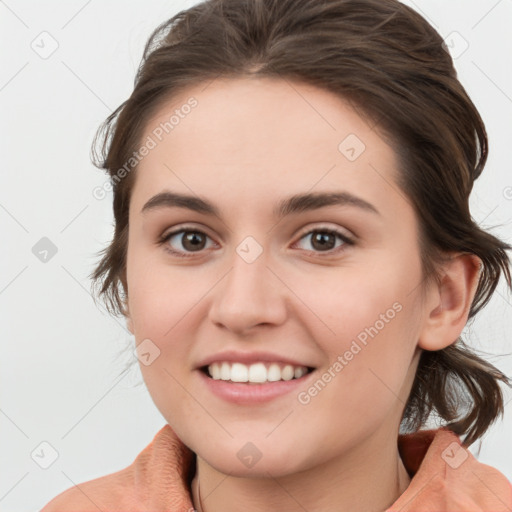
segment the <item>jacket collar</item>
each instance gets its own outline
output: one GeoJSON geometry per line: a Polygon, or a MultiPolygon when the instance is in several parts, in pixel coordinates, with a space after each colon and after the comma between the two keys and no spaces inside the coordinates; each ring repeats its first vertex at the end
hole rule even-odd
{"type": "Polygon", "coordinates": [[[408,488],[386,512],[425,512],[430,511],[503,512],[512,510],[512,487],[504,475],[497,470],[476,460],[469,450],[463,446],[458,436],[446,428],[434,429],[399,436],[398,445],[400,456],[412,479],[408,488]]]}
{"type": "MultiPolygon", "coordinates": [[[[386,512],[441,512],[453,511],[476,512],[507,512],[512,510],[512,487],[504,475],[497,470],[476,460],[472,454],[462,445],[460,439],[448,429],[442,428],[402,435],[398,436],[398,448],[405,467],[412,479],[407,489],[386,512]]],[[[169,497],[179,510],[193,510],[190,485],[195,469],[195,454],[180,441],[170,426],[166,425],[158,433],[151,444],[153,452],[149,466],[152,461],[160,467],[156,474],[162,469],[162,455],[168,459],[165,463],[168,470],[165,474],[166,481],[173,485],[168,489],[169,497]]]]}

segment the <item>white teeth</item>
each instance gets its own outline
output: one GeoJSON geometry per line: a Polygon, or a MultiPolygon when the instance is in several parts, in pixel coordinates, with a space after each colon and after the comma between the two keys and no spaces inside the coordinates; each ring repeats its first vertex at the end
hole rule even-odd
{"type": "Polygon", "coordinates": [[[272,363],[269,367],[268,371],[267,380],[271,382],[281,380],[281,370],[279,365],[275,363],[272,363]]]}
{"type": "Polygon", "coordinates": [[[212,376],[215,380],[217,380],[221,379],[221,369],[219,364],[217,363],[213,363],[210,367],[210,369],[212,376]]]}
{"type": "Polygon", "coordinates": [[[293,379],[294,375],[294,370],[293,366],[289,365],[286,365],[281,372],[282,379],[286,381],[293,379]]]}
{"type": "Polygon", "coordinates": [[[253,383],[275,382],[281,380],[286,381],[299,378],[307,373],[307,367],[303,366],[295,366],[287,364],[283,366],[276,363],[266,363],[260,362],[247,365],[241,363],[217,362],[208,366],[208,374],[215,380],[221,380],[244,383],[246,382],[253,383]]]}
{"type": "Polygon", "coordinates": [[[303,376],[307,371],[304,367],[296,367],[294,371],[294,376],[295,378],[299,378],[303,376]]]}
{"type": "Polygon", "coordinates": [[[231,376],[230,380],[234,382],[247,382],[249,377],[249,370],[247,366],[243,364],[239,363],[234,363],[231,367],[231,376]]]}
{"type": "Polygon", "coordinates": [[[223,362],[220,369],[220,379],[225,380],[230,380],[231,370],[230,364],[226,362],[223,362]]]}
{"type": "Polygon", "coordinates": [[[261,383],[267,381],[267,371],[265,365],[262,363],[257,363],[253,364],[249,367],[248,377],[249,382],[257,382],[261,383]]]}

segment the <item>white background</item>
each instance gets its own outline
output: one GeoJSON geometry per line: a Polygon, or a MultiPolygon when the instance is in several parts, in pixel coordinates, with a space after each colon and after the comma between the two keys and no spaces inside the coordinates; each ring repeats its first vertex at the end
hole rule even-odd
{"type": "MultiPolygon", "coordinates": [[[[0,429],[0,510],[13,512],[35,510],[72,485],[111,473],[129,465],[165,423],[144,387],[138,368],[120,380],[119,376],[130,355],[121,356],[124,347],[134,344],[122,321],[111,318],[91,299],[89,275],[97,259],[96,253],[108,243],[112,234],[111,195],[100,201],[92,196],[92,189],[105,183],[105,176],[90,163],[89,152],[94,130],[130,93],[144,43],[152,30],[162,21],[197,2],[150,0],[120,1],[33,1],[0,0],[0,30],[3,50],[0,71],[0,93],[2,141],[0,204],[3,256],[0,278],[0,309],[2,317],[0,429]],[[58,451],[58,459],[47,469],[40,468],[30,456],[46,440],[58,451]],[[32,248],[42,237],[50,238],[58,252],[45,264],[32,253],[32,248]],[[46,30],[58,44],[57,50],[45,60],[30,47],[45,38],[45,49],[51,48],[50,36],[39,36],[46,30]]],[[[491,153],[488,164],[471,198],[473,216],[483,227],[511,242],[512,196],[505,193],[512,184],[510,149],[512,138],[512,2],[508,0],[418,0],[405,2],[424,14],[444,38],[456,30],[470,46],[455,60],[460,79],[481,112],[489,133],[491,153]]],[[[499,355],[511,350],[512,301],[503,282],[492,302],[470,329],[473,346],[499,355]]],[[[483,442],[478,459],[497,468],[512,480],[512,436],[512,403],[508,401],[505,420],[493,426],[483,442]]],[[[512,356],[490,358],[493,363],[511,375],[512,356]]],[[[456,36],[454,51],[460,51],[462,40],[456,36]]]]}

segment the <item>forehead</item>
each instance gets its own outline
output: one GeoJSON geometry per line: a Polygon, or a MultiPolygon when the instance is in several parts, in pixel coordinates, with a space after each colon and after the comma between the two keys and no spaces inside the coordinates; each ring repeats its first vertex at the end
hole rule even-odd
{"type": "Polygon", "coordinates": [[[397,190],[393,183],[397,167],[395,154],[368,122],[359,115],[347,102],[330,92],[310,85],[281,79],[242,78],[216,80],[191,87],[163,103],[146,125],[142,142],[151,140],[152,148],[138,165],[133,199],[139,202],[165,187],[198,194],[231,192],[237,186],[237,197],[248,204],[284,192],[289,195],[314,188],[321,190],[343,187],[375,201],[385,187],[397,190]]]}

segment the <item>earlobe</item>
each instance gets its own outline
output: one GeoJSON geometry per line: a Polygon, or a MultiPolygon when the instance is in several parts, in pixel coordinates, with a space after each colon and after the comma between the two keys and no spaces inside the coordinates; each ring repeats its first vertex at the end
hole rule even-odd
{"type": "Polygon", "coordinates": [[[128,303],[128,289],[126,275],[126,270],[121,274],[120,279],[123,288],[124,294],[122,301],[122,313],[126,320],[127,328],[133,336],[134,334],[133,322],[130,315],[128,303]]]}
{"type": "Polygon", "coordinates": [[[440,350],[452,344],[457,340],[466,324],[473,299],[476,292],[480,276],[481,260],[475,254],[459,253],[452,256],[449,261],[443,264],[441,282],[432,286],[428,293],[424,322],[419,338],[418,345],[422,349],[432,351],[440,350]]]}

